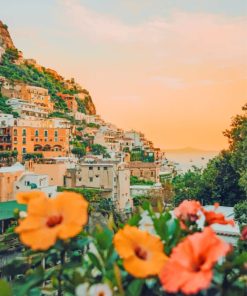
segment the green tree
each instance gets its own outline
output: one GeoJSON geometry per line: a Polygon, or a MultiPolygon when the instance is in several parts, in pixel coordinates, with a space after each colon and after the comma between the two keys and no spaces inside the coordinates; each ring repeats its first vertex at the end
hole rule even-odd
{"type": "Polygon", "coordinates": [[[201,197],[205,203],[211,204],[218,201],[221,205],[232,206],[238,202],[245,199],[245,193],[239,185],[239,180],[240,176],[238,172],[234,168],[232,164],[232,155],[230,151],[223,151],[217,156],[208,162],[207,168],[204,171],[202,177],[202,188],[200,193],[201,197]]]}
{"type": "Polygon", "coordinates": [[[240,225],[247,225],[247,200],[240,202],[235,205],[234,208],[234,216],[236,221],[238,221],[240,225]]]}
{"type": "Polygon", "coordinates": [[[224,134],[228,139],[230,145],[229,150],[232,156],[231,161],[234,168],[240,175],[239,181],[239,185],[242,187],[247,197],[247,103],[242,109],[244,113],[240,115],[235,116],[232,121],[230,129],[226,130],[224,134]]]}
{"type": "Polygon", "coordinates": [[[70,151],[77,156],[79,158],[80,158],[86,155],[86,150],[84,146],[79,146],[81,147],[75,147],[70,151]]]}
{"type": "Polygon", "coordinates": [[[172,183],[174,194],[174,196],[173,201],[175,206],[179,205],[179,203],[186,199],[195,199],[200,200],[202,184],[202,170],[196,167],[193,167],[192,169],[182,174],[178,175],[173,178],[172,183]]]}
{"type": "Polygon", "coordinates": [[[106,147],[99,144],[93,144],[91,147],[91,151],[93,155],[102,155],[106,158],[110,158],[110,156],[107,152],[107,148],[106,147]]]}

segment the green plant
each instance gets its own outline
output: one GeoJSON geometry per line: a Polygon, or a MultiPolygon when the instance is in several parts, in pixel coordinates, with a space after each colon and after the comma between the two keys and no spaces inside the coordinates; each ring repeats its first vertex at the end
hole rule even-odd
{"type": "Polygon", "coordinates": [[[136,176],[130,176],[130,185],[154,185],[155,183],[155,182],[148,180],[140,179],[136,176]]]}
{"type": "Polygon", "coordinates": [[[23,160],[25,161],[33,159],[39,159],[43,158],[43,154],[41,153],[27,153],[23,155],[23,160]]]}
{"type": "MultiPolygon", "coordinates": [[[[4,76],[12,82],[17,81],[23,82],[27,84],[42,87],[48,89],[52,99],[55,103],[55,107],[57,111],[69,112],[66,104],[57,94],[58,92],[63,93],[68,93],[73,95],[82,91],[81,89],[77,89],[76,83],[73,89],[68,89],[62,79],[59,79],[51,74],[46,68],[39,69],[39,70],[32,65],[28,64],[16,64],[14,63],[18,56],[18,49],[6,49],[5,53],[3,54],[2,59],[0,66],[0,76],[4,76]]],[[[89,108],[93,106],[93,104],[90,96],[89,95],[90,99],[84,100],[85,112],[89,114],[91,109],[89,108]]]]}
{"type": "Polygon", "coordinates": [[[236,221],[241,225],[247,225],[247,200],[240,202],[235,205],[234,208],[234,216],[236,221]]]}

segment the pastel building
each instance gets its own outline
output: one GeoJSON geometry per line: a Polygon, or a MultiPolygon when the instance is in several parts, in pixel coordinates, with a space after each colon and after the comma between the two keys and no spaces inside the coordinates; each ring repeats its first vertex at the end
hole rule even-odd
{"type": "Polygon", "coordinates": [[[146,162],[136,161],[132,161],[134,162],[129,162],[128,165],[130,172],[131,176],[135,176],[141,179],[151,181],[157,183],[159,182],[160,166],[161,165],[151,162],[146,162]]]}
{"type": "Polygon", "coordinates": [[[30,171],[37,174],[45,174],[48,176],[50,185],[64,186],[64,178],[68,169],[76,168],[75,167],[76,160],[72,158],[58,157],[57,158],[53,158],[41,159],[34,162],[35,161],[28,161],[26,164],[26,168],[30,171]]]}
{"type": "Polygon", "coordinates": [[[2,86],[1,91],[2,95],[11,99],[12,98],[16,98],[31,104],[34,104],[38,106],[47,112],[52,112],[54,108],[54,104],[51,100],[50,96],[47,89],[41,87],[33,86],[22,83],[13,82],[8,80],[5,80],[2,86]]]}
{"type": "Polygon", "coordinates": [[[19,163],[17,163],[12,166],[8,167],[4,167],[0,168],[0,202],[3,202],[15,200],[15,196],[14,185],[20,177],[24,172],[25,170],[24,166],[19,163]]]}
{"type": "Polygon", "coordinates": [[[58,96],[63,100],[64,100],[67,105],[68,109],[73,113],[77,112],[78,108],[78,106],[75,96],[73,95],[58,93],[57,92],[57,96],[58,96]]]}
{"type": "Polygon", "coordinates": [[[117,209],[122,211],[126,210],[130,210],[132,207],[132,201],[130,195],[130,176],[129,171],[126,167],[124,163],[120,163],[111,161],[103,161],[98,160],[93,162],[83,162],[79,164],[73,169],[68,169],[65,178],[65,187],[87,188],[100,189],[105,192],[108,192],[108,197],[113,201],[117,208],[117,209]]]}
{"type": "Polygon", "coordinates": [[[15,98],[7,100],[7,104],[12,107],[13,111],[17,112],[21,117],[28,116],[36,117],[41,118],[46,118],[48,117],[48,113],[47,109],[42,106],[38,105],[34,103],[27,102],[27,101],[15,98]]]}
{"type": "Polygon", "coordinates": [[[14,150],[18,151],[18,155],[28,153],[41,152],[45,157],[66,156],[69,152],[69,144],[70,130],[63,128],[48,128],[40,127],[20,126],[13,126],[15,127],[0,128],[0,139],[3,139],[0,142],[0,149],[5,150],[14,150]]]}
{"type": "Polygon", "coordinates": [[[57,186],[52,185],[54,186],[49,185],[49,176],[45,174],[36,174],[32,172],[24,172],[18,179],[18,180],[14,182],[14,193],[15,195],[20,192],[37,191],[41,191],[45,193],[48,197],[53,197],[56,195],[57,191],[57,186]]]}

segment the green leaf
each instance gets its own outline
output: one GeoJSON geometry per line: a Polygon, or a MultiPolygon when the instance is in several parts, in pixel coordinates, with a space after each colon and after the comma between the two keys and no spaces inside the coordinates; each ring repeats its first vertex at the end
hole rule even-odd
{"type": "Polygon", "coordinates": [[[163,214],[158,218],[154,218],[153,220],[155,229],[157,233],[161,238],[163,240],[167,242],[169,238],[168,228],[167,221],[171,219],[171,215],[167,212],[168,213],[163,214]]]}
{"type": "Polygon", "coordinates": [[[144,280],[136,279],[137,280],[133,280],[128,287],[127,291],[127,295],[130,296],[137,296],[141,295],[142,289],[144,284],[144,280]]]}
{"type": "Polygon", "coordinates": [[[2,280],[0,280],[0,293],[1,291],[0,295],[3,296],[11,296],[13,295],[12,292],[10,285],[6,281],[2,280]]]}
{"type": "Polygon", "coordinates": [[[44,279],[44,272],[42,268],[40,267],[36,269],[31,271],[30,269],[30,274],[25,275],[25,278],[22,279],[17,282],[18,283],[14,285],[14,296],[26,296],[30,294],[28,293],[31,289],[36,287],[42,283],[44,279]]]}
{"type": "Polygon", "coordinates": [[[87,253],[87,254],[89,258],[91,261],[95,266],[96,267],[97,267],[101,272],[103,268],[99,260],[96,255],[90,252],[87,253]]]}
{"type": "Polygon", "coordinates": [[[133,226],[138,226],[138,224],[141,219],[141,215],[139,214],[135,214],[128,220],[127,224],[133,226]]]}
{"type": "Polygon", "coordinates": [[[106,249],[107,249],[112,245],[113,233],[110,229],[105,227],[105,228],[95,231],[94,236],[95,237],[100,248],[105,250],[106,249]]]}

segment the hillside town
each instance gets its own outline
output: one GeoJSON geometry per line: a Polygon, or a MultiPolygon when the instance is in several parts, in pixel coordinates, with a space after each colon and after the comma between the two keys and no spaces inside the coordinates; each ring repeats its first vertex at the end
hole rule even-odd
{"type": "MultiPolygon", "coordinates": [[[[147,24],[143,27],[136,13],[134,22],[129,23],[130,10],[123,6],[117,11],[128,12],[128,21],[111,16],[112,10],[106,5],[97,4],[97,11],[81,1],[59,1],[30,4],[14,0],[1,5],[9,8],[4,19],[12,26],[17,45],[39,58],[28,57],[14,44],[7,25],[0,20],[0,296],[184,296],[189,295],[202,296],[246,296],[247,284],[247,103],[242,104],[238,91],[227,96],[227,88],[222,82],[228,76],[227,84],[238,76],[234,70],[232,75],[223,76],[214,69],[220,59],[220,71],[228,71],[229,65],[223,63],[222,52],[217,56],[207,42],[207,52],[215,59],[207,59],[198,45],[198,37],[187,38],[188,28],[201,36],[206,32],[203,28],[209,26],[216,34],[208,34],[208,41],[215,38],[219,47],[223,45],[220,38],[229,34],[210,24],[216,21],[207,11],[206,23],[202,13],[197,14],[196,23],[191,12],[188,19],[174,8],[179,20],[178,25],[171,13],[165,17],[153,18],[152,13],[159,1],[144,13],[144,4],[135,4],[147,24]],[[96,111],[95,101],[87,87],[72,78],[64,78],[65,73],[72,73],[91,87],[102,111],[96,111]],[[207,148],[221,142],[219,131],[228,143],[221,151],[212,151],[207,148]],[[233,117],[222,133],[221,124],[228,118],[227,108],[231,108],[233,117]],[[230,102],[234,94],[235,105],[241,103],[241,111],[235,112],[230,102]],[[210,105],[210,98],[222,100],[217,108],[210,105]],[[164,150],[155,146],[155,142],[164,147],[174,147],[164,150]],[[169,41],[169,35],[176,36],[175,42],[169,41]],[[187,45],[180,46],[180,39],[184,39],[187,45]],[[61,4],[69,14],[66,19],[61,4]],[[201,68],[196,63],[206,63],[206,67],[201,68]],[[103,117],[117,122],[123,129],[103,117]],[[40,33],[49,28],[49,35],[40,33]],[[194,146],[179,148],[180,144],[194,146]],[[208,106],[211,111],[204,117],[208,106]],[[49,64],[43,67],[46,57],[49,64]],[[168,50],[174,51],[174,59],[168,50]],[[24,32],[32,26],[33,31],[24,32]],[[212,115],[217,117],[217,125],[212,115]],[[64,73],[60,74],[53,67],[64,73]]],[[[239,46],[238,37],[234,38],[227,43],[239,46]]],[[[218,26],[223,24],[221,16],[218,26]]],[[[167,1],[161,1],[163,8],[167,1]]]]}
{"type": "MultiPolygon", "coordinates": [[[[154,146],[152,141],[148,140],[143,133],[134,130],[124,131],[113,124],[105,121],[97,113],[88,92],[72,80],[66,80],[54,70],[45,69],[45,73],[63,85],[64,91],[56,92],[51,96],[49,89],[5,76],[0,76],[0,92],[5,108],[0,109],[0,202],[7,207],[10,214],[17,204],[15,200],[17,193],[40,190],[52,198],[60,189],[86,189],[98,190],[101,197],[111,201],[119,212],[125,213],[133,210],[133,197],[154,194],[163,195],[163,189],[160,181],[170,177],[175,173],[173,166],[166,161],[164,152],[154,146]]],[[[14,65],[28,67],[43,72],[42,68],[34,59],[24,59],[22,53],[16,49],[7,30],[2,23],[1,28],[2,43],[1,48],[1,58],[3,65],[7,56],[15,55],[12,61],[14,65]]],[[[0,213],[0,221],[4,219],[0,213]]],[[[9,215],[7,219],[13,218],[9,215]]]]}

